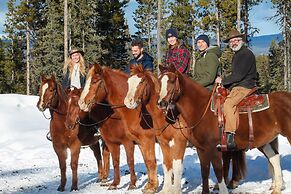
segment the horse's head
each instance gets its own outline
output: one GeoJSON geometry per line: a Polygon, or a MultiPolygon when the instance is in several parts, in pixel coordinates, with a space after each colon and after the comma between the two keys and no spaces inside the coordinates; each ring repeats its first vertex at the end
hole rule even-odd
{"type": "Polygon", "coordinates": [[[106,90],[103,78],[103,71],[102,67],[97,64],[94,64],[90,69],[87,75],[86,79],[86,83],[84,88],[82,92],[78,103],[81,109],[82,110],[88,112],[96,102],[99,102],[105,99],[106,95],[106,90]]]}
{"type": "Polygon", "coordinates": [[[173,109],[175,105],[175,104],[178,99],[180,95],[180,91],[179,76],[179,72],[174,70],[168,71],[164,71],[160,71],[162,72],[159,77],[159,82],[160,80],[161,87],[159,92],[158,105],[159,108],[164,110],[173,109]]]}
{"type": "Polygon", "coordinates": [[[136,65],[132,65],[130,69],[131,71],[130,77],[129,77],[127,82],[128,84],[128,91],[126,96],[124,100],[124,104],[125,104],[127,108],[131,109],[135,109],[142,101],[146,101],[148,99],[149,95],[148,96],[149,93],[148,82],[146,74],[146,70],[143,69],[141,65],[135,66],[136,65]]]}
{"type": "Polygon", "coordinates": [[[78,102],[79,101],[82,90],[83,89],[79,89],[75,88],[68,93],[68,98],[67,111],[65,125],[68,129],[74,129],[75,127],[78,123],[80,119],[79,117],[80,109],[78,102]]]}
{"type": "Polygon", "coordinates": [[[54,75],[50,76],[52,77],[48,79],[43,75],[41,75],[41,84],[39,90],[39,99],[37,104],[37,108],[41,111],[43,112],[44,111],[49,107],[53,106],[57,93],[57,85],[56,80],[54,75]]]}

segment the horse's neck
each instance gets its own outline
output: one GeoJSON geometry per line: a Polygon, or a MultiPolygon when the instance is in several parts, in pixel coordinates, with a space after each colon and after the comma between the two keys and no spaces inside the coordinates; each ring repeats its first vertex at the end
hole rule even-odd
{"type": "Polygon", "coordinates": [[[127,89],[127,79],[128,79],[125,75],[120,72],[115,71],[110,69],[106,69],[106,71],[104,71],[104,80],[106,85],[107,93],[108,91],[107,97],[107,101],[111,104],[122,104],[125,102],[123,102],[126,95],[127,89]]]}
{"type": "Polygon", "coordinates": [[[61,85],[57,83],[57,96],[56,109],[59,111],[63,113],[66,113],[67,111],[67,97],[64,90],[63,90],[61,85]]]}
{"type": "Polygon", "coordinates": [[[155,111],[159,110],[156,104],[157,104],[158,96],[158,94],[156,92],[156,87],[158,87],[158,82],[157,78],[156,78],[153,76],[148,76],[148,82],[150,90],[149,99],[148,104],[147,102],[147,106],[153,111],[155,111]]]}
{"type": "Polygon", "coordinates": [[[208,102],[211,95],[209,91],[202,86],[190,79],[190,78],[182,76],[179,76],[179,80],[181,92],[179,99],[176,103],[180,113],[181,113],[184,118],[188,118],[199,119],[205,110],[208,102]]]}

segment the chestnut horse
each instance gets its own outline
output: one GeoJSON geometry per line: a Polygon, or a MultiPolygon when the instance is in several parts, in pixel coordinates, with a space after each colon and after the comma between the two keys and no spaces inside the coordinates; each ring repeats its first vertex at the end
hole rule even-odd
{"type": "MultiPolygon", "coordinates": [[[[164,184],[161,193],[181,193],[182,163],[187,141],[181,132],[173,126],[169,125],[163,115],[163,112],[157,108],[153,100],[155,98],[149,98],[149,103],[142,104],[134,109],[129,109],[125,107],[113,109],[119,112],[123,120],[127,130],[133,140],[137,142],[143,156],[148,172],[148,182],[143,190],[144,193],[154,193],[158,187],[157,172],[157,168],[155,156],[155,142],[158,141],[162,150],[164,159],[163,163],[164,175],[164,184]],[[171,188],[172,183],[171,181],[172,173],[174,173],[174,189],[171,188]]],[[[128,86],[127,85],[128,76],[120,71],[110,69],[105,67],[103,68],[96,64],[89,70],[87,77],[86,84],[81,96],[79,103],[81,109],[86,109],[96,102],[96,97],[100,99],[100,90],[105,90],[107,94],[103,94],[103,98],[107,100],[112,106],[122,105],[126,96],[128,86]]],[[[227,190],[225,184],[224,185],[225,190],[227,190]]],[[[155,93],[147,95],[155,95],[155,93]]],[[[184,126],[182,122],[180,126],[184,126]]]]}
{"type": "MultiPolygon", "coordinates": [[[[60,184],[57,190],[60,191],[64,191],[67,179],[66,176],[66,167],[67,149],[70,149],[71,154],[71,158],[72,180],[71,190],[78,190],[78,181],[77,172],[80,149],[82,145],[88,145],[92,150],[97,161],[98,169],[98,180],[107,180],[103,168],[102,159],[99,142],[99,138],[94,137],[94,131],[87,128],[81,126],[72,130],[65,128],[65,121],[67,110],[67,97],[60,84],[56,82],[55,76],[53,75],[48,79],[41,75],[41,83],[39,91],[39,99],[37,105],[38,109],[42,112],[49,108],[51,116],[50,125],[50,132],[52,140],[53,147],[57,155],[59,161],[59,165],[61,173],[61,177],[60,184]]],[[[109,163],[109,161],[104,161],[105,163],[109,163]]]]}
{"type": "MultiPolygon", "coordinates": [[[[220,143],[220,133],[218,129],[218,124],[217,117],[212,113],[210,109],[205,110],[211,95],[209,91],[192,80],[188,77],[183,75],[176,71],[174,72],[167,71],[161,74],[160,79],[161,86],[158,103],[161,108],[165,110],[175,105],[186,121],[193,134],[200,138],[206,153],[201,162],[210,161],[214,153],[218,153],[216,145],[220,143]]],[[[287,137],[290,143],[291,141],[291,111],[291,94],[286,92],[276,92],[269,94],[270,104],[270,108],[264,111],[253,113],[254,138],[254,146],[264,153],[272,167],[271,172],[273,173],[272,182],[272,194],[276,194],[281,193],[281,189],[283,189],[283,181],[280,163],[280,157],[276,145],[276,139],[279,133],[280,134],[287,137]]],[[[240,125],[236,132],[235,141],[238,149],[244,150],[248,149],[249,143],[248,133],[249,129],[247,115],[243,114],[240,117],[240,125]]],[[[208,169],[205,168],[206,174],[208,174],[208,169]]]]}
{"type": "MultiPolygon", "coordinates": [[[[135,108],[140,105],[149,104],[149,113],[154,115],[154,112],[161,112],[156,105],[158,98],[158,93],[160,86],[157,78],[150,72],[143,69],[141,65],[137,66],[131,66],[131,75],[128,81],[128,92],[124,102],[128,108],[135,108]]],[[[203,152],[205,147],[200,143],[201,139],[194,134],[189,133],[190,131],[184,127],[179,128],[175,130],[183,135],[185,140],[190,140],[195,147],[196,145],[198,155],[201,161],[201,169],[205,169],[208,164],[204,160],[204,159],[208,153],[203,152]]],[[[223,171],[221,157],[221,152],[213,152],[212,157],[212,162],[213,166],[218,182],[220,193],[228,193],[223,179],[223,171]]],[[[208,174],[202,172],[203,178],[203,193],[209,192],[209,188],[208,183],[209,171],[208,174]]],[[[175,116],[168,113],[166,117],[171,122],[175,122],[175,116]]],[[[165,117],[163,114],[159,117],[165,117]]],[[[154,121],[156,118],[154,116],[154,121]]]]}
{"type": "MultiPolygon", "coordinates": [[[[66,118],[66,126],[71,129],[75,127],[78,122],[89,115],[91,119],[93,119],[100,128],[99,129],[102,137],[111,154],[113,163],[114,171],[114,177],[113,182],[109,185],[109,190],[116,189],[120,182],[120,171],[119,167],[120,161],[120,144],[124,145],[127,157],[127,161],[129,168],[131,177],[130,179],[131,181],[128,189],[132,189],[136,188],[136,180],[137,180],[134,169],[134,143],[128,137],[125,132],[123,124],[120,117],[117,113],[114,113],[110,106],[102,105],[96,105],[91,108],[90,112],[85,112],[80,110],[78,103],[82,90],[83,89],[73,89],[68,95],[68,110],[66,118]]],[[[103,167],[108,172],[109,165],[103,167]]],[[[79,124],[82,125],[82,123],[79,124]]]]}

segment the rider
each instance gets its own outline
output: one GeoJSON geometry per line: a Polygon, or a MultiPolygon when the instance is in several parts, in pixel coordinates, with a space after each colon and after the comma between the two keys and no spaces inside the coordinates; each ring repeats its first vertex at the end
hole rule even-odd
{"type": "Polygon", "coordinates": [[[209,47],[210,43],[208,36],[204,34],[201,35],[196,38],[196,43],[200,54],[198,59],[197,60],[195,65],[195,69],[193,79],[199,83],[201,85],[211,90],[213,89],[215,81],[216,76],[217,78],[219,67],[219,57],[221,56],[221,52],[218,46],[210,46],[209,47]]]}
{"type": "Polygon", "coordinates": [[[223,42],[228,42],[229,46],[235,53],[232,59],[232,71],[230,75],[224,78],[218,77],[216,78],[216,82],[228,88],[230,92],[227,97],[224,104],[225,128],[228,149],[234,149],[236,146],[234,139],[235,132],[238,126],[237,120],[239,115],[237,108],[238,103],[245,97],[248,95],[252,88],[256,86],[257,71],[256,68],[256,61],[255,57],[253,53],[250,49],[245,46],[245,35],[240,33],[234,29],[229,32],[228,38],[223,42]]]}
{"type": "Polygon", "coordinates": [[[172,64],[178,71],[184,74],[188,74],[190,69],[190,57],[191,55],[189,51],[186,47],[184,43],[178,39],[178,34],[176,30],[172,28],[171,28],[166,31],[166,35],[167,41],[169,46],[164,57],[163,64],[167,65],[167,66],[172,64]]]}
{"type": "MultiPolygon", "coordinates": [[[[79,50],[75,48],[70,51],[69,56],[63,68],[63,76],[62,85],[63,89],[68,89],[68,88],[72,90],[74,87],[78,89],[80,88],[84,88],[86,79],[86,74],[85,61],[83,57],[84,53],[82,50],[79,50]]],[[[99,129],[97,125],[94,125],[91,129],[95,131],[94,136],[99,137],[100,137],[99,129]]]]}
{"type": "Polygon", "coordinates": [[[143,43],[142,40],[136,39],[131,44],[131,50],[133,57],[130,61],[128,66],[126,69],[126,73],[130,74],[130,66],[133,65],[137,65],[141,64],[143,67],[145,69],[153,72],[154,66],[153,61],[153,57],[151,57],[148,53],[144,51],[143,43]]]}

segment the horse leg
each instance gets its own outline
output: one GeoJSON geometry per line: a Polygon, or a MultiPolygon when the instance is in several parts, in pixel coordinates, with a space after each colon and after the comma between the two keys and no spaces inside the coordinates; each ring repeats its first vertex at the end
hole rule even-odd
{"type": "Polygon", "coordinates": [[[172,151],[173,163],[174,183],[174,187],[173,189],[174,193],[182,193],[181,187],[182,188],[181,182],[183,170],[183,160],[187,144],[187,141],[183,135],[182,139],[175,139],[174,146],[170,149],[174,150],[172,151]]]}
{"type": "Polygon", "coordinates": [[[76,190],[78,190],[78,177],[77,173],[78,165],[79,153],[80,155],[81,142],[78,140],[77,140],[70,146],[71,158],[71,162],[72,178],[72,182],[71,191],[76,190]]]}
{"type": "Polygon", "coordinates": [[[197,153],[200,160],[201,171],[202,181],[202,194],[210,194],[209,187],[209,183],[208,181],[210,169],[210,161],[208,157],[209,154],[205,153],[207,152],[197,148],[197,153]]]}
{"type": "Polygon", "coordinates": [[[157,168],[155,154],[155,143],[154,139],[143,139],[143,140],[139,146],[140,149],[143,156],[144,160],[148,173],[148,182],[145,186],[143,190],[143,193],[152,194],[150,193],[155,193],[158,186],[157,172],[157,168]]]}
{"type": "Polygon", "coordinates": [[[100,180],[99,178],[97,181],[97,182],[101,181],[102,183],[106,183],[108,178],[109,171],[110,161],[110,152],[106,144],[103,141],[102,146],[102,148],[103,152],[102,150],[103,162],[104,166],[103,167],[103,173],[100,180]]]}
{"type": "Polygon", "coordinates": [[[134,150],[135,146],[133,142],[132,141],[128,141],[123,144],[125,148],[127,159],[127,163],[129,167],[130,173],[130,184],[128,188],[128,190],[135,189],[136,187],[136,183],[137,179],[134,168],[134,150]]]}
{"type": "Polygon", "coordinates": [[[172,169],[173,161],[172,155],[169,144],[168,146],[167,144],[169,143],[163,142],[159,142],[163,155],[163,166],[164,178],[164,182],[162,190],[158,193],[163,194],[171,193],[172,192],[171,187],[172,187],[172,183],[173,167],[172,169]]]}
{"type": "MultiPolygon", "coordinates": [[[[258,149],[268,158],[270,165],[272,168],[271,172],[273,172],[272,185],[271,189],[273,189],[272,194],[280,194],[283,187],[283,181],[281,168],[280,163],[280,155],[279,155],[277,150],[270,144],[267,144],[259,148],[258,149]]],[[[278,140],[273,140],[276,141],[278,140]]]]}
{"type": "Polygon", "coordinates": [[[232,160],[232,170],[233,168],[232,174],[232,178],[230,182],[228,184],[228,188],[233,189],[237,187],[240,180],[245,177],[246,171],[246,167],[245,152],[241,150],[239,151],[230,152],[232,160]]]}
{"type": "Polygon", "coordinates": [[[103,178],[104,171],[102,162],[102,158],[101,154],[100,145],[98,141],[96,144],[89,146],[92,151],[93,151],[95,158],[97,162],[98,170],[98,176],[97,181],[100,180],[104,179],[103,178]]]}
{"type": "Polygon", "coordinates": [[[225,182],[228,183],[229,181],[228,177],[229,173],[230,164],[231,158],[231,153],[229,152],[224,152],[222,153],[223,163],[223,173],[225,182]]]}
{"type": "Polygon", "coordinates": [[[62,192],[63,191],[65,190],[66,180],[67,182],[66,175],[66,166],[67,152],[66,147],[63,145],[58,145],[53,142],[53,147],[57,155],[59,162],[59,166],[61,174],[61,179],[60,184],[57,189],[57,190],[62,192]]]}
{"type": "MultiPolygon", "coordinates": [[[[217,151],[213,151],[211,157],[211,161],[214,171],[218,181],[219,193],[220,194],[224,194],[228,193],[228,189],[227,188],[224,180],[223,167],[221,155],[222,154],[217,151]]],[[[209,171],[208,172],[209,174],[209,171]]]]}
{"type": "Polygon", "coordinates": [[[119,166],[120,162],[120,145],[111,143],[107,145],[111,153],[111,155],[113,163],[114,173],[114,177],[113,181],[110,185],[108,189],[108,190],[112,190],[117,189],[117,185],[119,185],[120,181],[120,170],[119,166]]]}

